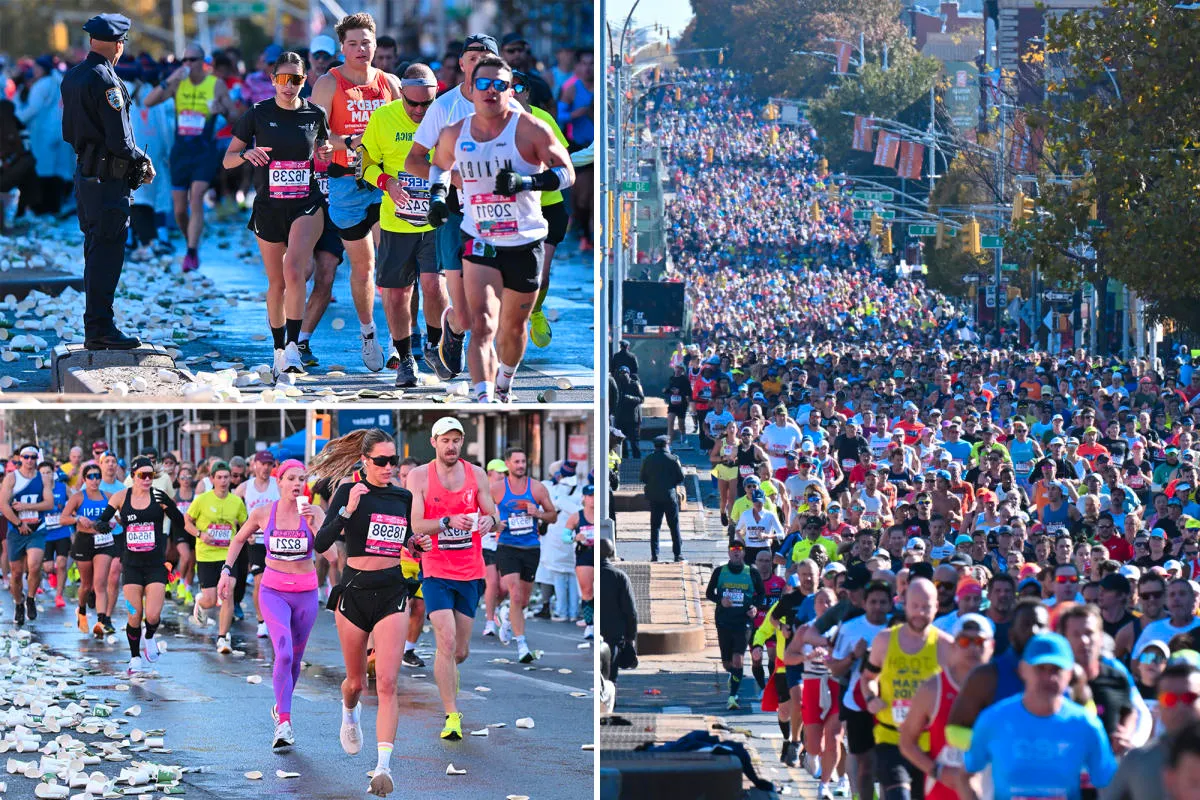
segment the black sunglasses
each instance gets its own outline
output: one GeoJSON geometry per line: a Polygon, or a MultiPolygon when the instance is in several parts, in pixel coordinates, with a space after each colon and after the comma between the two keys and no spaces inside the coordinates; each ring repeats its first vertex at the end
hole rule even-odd
{"type": "Polygon", "coordinates": [[[203,59],[200,57],[184,57],[180,59],[180,63],[188,63],[197,61],[201,61],[203,59]]]}
{"type": "Polygon", "coordinates": [[[376,466],[379,467],[390,466],[394,467],[398,465],[399,461],[399,458],[396,454],[391,456],[383,456],[369,457],[368,460],[376,466]]]}
{"type": "Polygon", "coordinates": [[[405,103],[410,106],[416,108],[425,108],[431,106],[434,100],[422,101],[413,101],[406,97],[403,97],[405,103]]]}
{"type": "Polygon", "coordinates": [[[101,476],[99,472],[89,473],[84,476],[85,480],[99,480],[101,476]]]}

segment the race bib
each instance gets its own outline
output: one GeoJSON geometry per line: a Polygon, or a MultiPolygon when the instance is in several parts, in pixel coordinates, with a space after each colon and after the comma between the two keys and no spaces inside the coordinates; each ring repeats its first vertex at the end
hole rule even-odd
{"type": "Polygon", "coordinates": [[[407,199],[401,203],[394,205],[395,216],[415,226],[423,226],[427,224],[430,200],[429,181],[401,172],[397,177],[402,187],[408,195],[407,199]]]}
{"type": "Polygon", "coordinates": [[[682,402],[682,398],[681,394],[677,393],[671,393],[669,401],[671,405],[680,405],[682,402]]]}
{"type": "Polygon", "coordinates": [[[1026,477],[1032,468],[1032,462],[1019,462],[1014,465],[1014,471],[1021,477],[1026,477]]]}
{"type": "Polygon", "coordinates": [[[44,527],[51,529],[60,527],[60,515],[56,513],[54,514],[47,514],[44,520],[44,527]]]}
{"type": "Polygon", "coordinates": [[[765,527],[758,526],[760,527],[747,527],[747,544],[753,543],[756,546],[765,540],[765,527]]]}
{"type": "Polygon", "coordinates": [[[1127,476],[1126,483],[1130,488],[1137,490],[1143,488],[1145,485],[1145,478],[1140,472],[1127,476]]]}
{"type": "Polygon", "coordinates": [[[308,555],[308,539],[302,530],[284,530],[276,529],[268,538],[268,552],[274,559],[291,561],[300,560],[308,555]]]}
{"type": "Polygon", "coordinates": [[[744,604],[745,592],[741,589],[725,589],[723,592],[723,597],[727,598],[733,606],[741,606],[744,604]]]}
{"type": "Polygon", "coordinates": [[[311,162],[305,161],[272,161],[268,166],[268,178],[269,198],[274,199],[302,199],[309,196],[311,181],[311,162]]]}
{"type": "Polygon", "coordinates": [[[751,465],[739,465],[739,475],[744,478],[754,475],[754,467],[751,465]]]}
{"type": "Polygon", "coordinates": [[[154,550],[156,537],[154,524],[149,522],[135,522],[126,526],[125,535],[127,549],[132,552],[148,552],[154,550]]]}
{"type": "Polygon", "coordinates": [[[114,537],[113,532],[109,531],[104,533],[95,533],[93,539],[95,548],[101,548],[109,546],[114,543],[114,537]]]}
{"type": "Polygon", "coordinates": [[[527,535],[535,532],[535,523],[533,519],[529,514],[522,512],[514,512],[507,520],[508,531],[515,536],[527,535]]]}
{"type": "Polygon", "coordinates": [[[895,726],[899,726],[903,724],[909,712],[911,705],[911,699],[894,699],[891,705],[892,716],[895,726]]]}
{"type": "Polygon", "coordinates": [[[480,237],[487,240],[511,238],[518,234],[519,224],[516,215],[516,198],[493,194],[477,194],[469,196],[471,215],[476,224],[480,237]]]}
{"type": "Polygon", "coordinates": [[[39,519],[39,512],[35,510],[23,509],[18,514],[19,520],[23,521],[34,522],[39,519]]]}
{"type": "Polygon", "coordinates": [[[579,532],[585,536],[585,540],[586,546],[594,546],[594,526],[590,525],[586,525],[581,527],[580,525],[579,532]]]}
{"type": "Polygon", "coordinates": [[[408,521],[406,517],[395,515],[374,513],[370,515],[364,551],[366,555],[372,555],[399,558],[404,544],[408,537],[408,521]]]}
{"type": "Polygon", "coordinates": [[[733,457],[734,453],[734,447],[728,445],[722,447],[722,453],[724,457],[728,459],[733,457]]]}
{"type": "Polygon", "coordinates": [[[207,117],[203,113],[191,110],[179,111],[177,115],[177,131],[179,136],[197,136],[202,134],[204,130],[207,117]]]}
{"type": "Polygon", "coordinates": [[[228,524],[210,524],[207,531],[213,542],[213,547],[228,547],[230,541],[232,537],[232,526],[228,524]]]}
{"type": "Polygon", "coordinates": [[[855,459],[843,459],[841,463],[843,470],[847,471],[853,469],[856,465],[855,459]]]}
{"type": "Polygon", "coordinates": [[[437,543],[439,551],[454,550],[463,550],[470,549],[472,542],[472,531],[449,527],[439,531],[437,538],[437,543]]]}
{"type": "Polygon", "coordinates": [[[879,520],[879,514],[876,512],[864,512],[860,518],[860,523],[868,527],[873,527],[877,525],[879,520]]]}

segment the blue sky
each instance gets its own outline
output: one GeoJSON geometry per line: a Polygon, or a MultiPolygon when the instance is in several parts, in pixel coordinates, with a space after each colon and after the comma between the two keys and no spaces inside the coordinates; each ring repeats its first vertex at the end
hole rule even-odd
{"type": "MultiPolygon", "coordinates": [[[[690,0],[642,0],[634,16],[637,23],[643,25],[660,23],[670,28],[672,37],[676,37],[683,32],[693,15],[690,0]]],[[[606,14],[615,29],[619,30],[635,0],[607,0],[606,14]]]]}

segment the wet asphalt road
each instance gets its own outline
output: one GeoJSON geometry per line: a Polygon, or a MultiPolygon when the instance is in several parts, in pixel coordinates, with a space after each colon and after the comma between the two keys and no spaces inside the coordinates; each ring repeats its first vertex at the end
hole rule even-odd
{"type": "MultiPolygon", "coordinates": [[[[77,632],[72,604],[59,612],[48,594],[41,596],[39,619],[26,625],[36,637],[65,656],[98,658],[105,674],[87,679],[88,686],[125,707],[137,702],[144,709],[134,725],[143,729],[165,729],[170,755],[154,756],[164,763],[205,769],[184,776],[185,798],[291,797],[318,800],[364,797],[374,763],[374,720],[377,705],[372,686],[362,695],[365,748],[355,757],[346,756],[339,745],[341,658],[331,612],[322,611],[304,657],[307,663],[292,703],[297,746],[289,752],[276,755],[269,746],[273,730],[269,639],[256,639],[252,612],[233,628],[235,650],[245,651],[244,657],[218,655],[214,649],[215,625],[204,632],[186,618],[188,612],[169,603],[159,635],[168,647],[156,666],[158,675],[121,693],[113,687],[129,683],[124,673],[128,658],[122,602],[113,618],[119,637],[111,644],[77,632]],[[277,779],[276,769],[301,773],[298,779],[277,779]],[[248,781],[243,774],[254,769],[265,774],[261,781],[248,781]],[[262,675],[262,684],[246,683],[249,675],[262,675]]],[[[403,668],[400,678],[400,722],[391,765],[398,787],[391,797],[490,798],[525,795],[534,800],[575,800],[592,797],[594,752],[580,748],[593,742],[592,648],[578,649],[582,631],[573,624],[529,619],[528,636],[532,647],[545,651],[533,670],[515,662],[515,646],[503,647],[495,638],[482,638],[482,613],[473,634],[470,659],[463,665],[459,706],[464,715],[464,732],[503,722],[485,738],[468,736],[452,744],[437,737],[444,719],[432,674],[433,633],[423,633],[417,650],[429,664],[426,669],[403,668]],[[534,729],[516,729],[515,719],[527,716],[536,720],[534,729]],[[447,776],[450,763],[467,774],[447,776]],[[495,658],[509,658],[513,664],[492,663],[495,658]]],[[[32,796],[32,782],[9,775],[9,798],[32,796]]],[[[5,626],[12,623],[11,601],[5,592],[0,609],[5,626]]]]}

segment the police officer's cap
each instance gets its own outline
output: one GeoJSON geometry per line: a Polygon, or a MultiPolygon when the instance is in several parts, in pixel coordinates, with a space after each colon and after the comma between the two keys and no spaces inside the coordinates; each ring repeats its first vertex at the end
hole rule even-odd
{"type": "Polygon", "coordinates": [[[130,20],[123,15],[114,13],[103,13],[90,18],[83,26],[83,30],[88,33],[92,39],[114,42],[125,40],[131,26],[130,20]]]}

